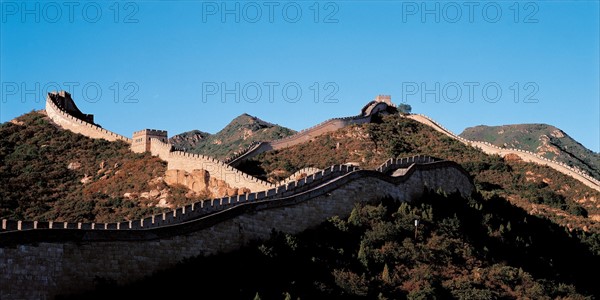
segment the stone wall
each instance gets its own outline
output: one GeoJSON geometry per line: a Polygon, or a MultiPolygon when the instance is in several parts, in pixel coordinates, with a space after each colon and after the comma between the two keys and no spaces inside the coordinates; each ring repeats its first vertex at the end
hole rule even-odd
{"type": "Polygon", "coordinates": [[[495,154],[502,155],[513,154],[518,156],[525,161],[548,166],[556,170],[581,182],[587,186],[597,191],[600,191],[600,181],[581,170],[568,165],[562,162],[555,161],[526,150],[511,148],[505,148],[499,147],[488,142],[473,141],[460,137],[434,120],[422,114],[411,114],[406,117],[429,126],[442,133],[466,145],[474,147],[488,154],[495,154]]]}
{"type": "Polygon", "coordinates": [[[314,175],[310,178],[303,178],[304,185],[298,182],[253,196],[245,195],[244,200],[234,204],[231,200],[217,199],[209,201],[214,211],[183,222],[175,220],[209,205],[202,204],[183,207],[155,219],[108,224],[52,224],[35,224],[36,229],[4,232],[0,234],[0,299],[34,298],[39,299],[51,298],[55,295],[82,291],[92,288],[95,277],[113,280],[120,284],[130,282],[156,271],[170,267],[186,258],[235,250],[252,240],[268,238],[273,229],[294,234],[315,226],[332,216],[348,216],[355,203],[376,201],[382,197],[391,197],[399,201],[409,201],[420,195],[424,189],[441,190],[449,193],[458,192],[465,196],[470,195],[473,190],[471,179],[459,165],[449,162],[435,162],[408,166],[404,176],[392,177],[376,171],[357,170],[351,167],[341,166],[329,168],[328,175],[339,171],[341,175],[328,179],[324,185],[314,175]],[[163,224],[151,227],[151,221],[163,224]]]}
{"type": "Polygon", "coordinates": [[[331,132],[352,124],[361,124],[370,122],[372,115],[386,110],[388,106],[387,102],[371,101],[361,109],[361,114],[357,116],[331,119],[299,132],[289,137],[270,142],[254,142],[242,152],[227,160],[229,164],[207,156],[177,151],[166,140],[166,132],[158,130],[145,130],[134,132],[134,140],[125,137],[111,132],[93,124],[85,122],[71,115],[65,110],[60,108],[51,96],[60,96],[60,94],[49,94],[47,98],[46,109],[48,116],[57,124],[65,129],[93,138],[103,138],[111,141],[122,140],[132,144],[131,151],[138,152],[149,151],[153,154],[168,162],[168,170],[179,170],[191,173],[200,170],[205,170],[209,173],[211,178],[225,183],[231,188],[243,191],[248,189],[254,192],[267,190],[274,187],[274,185],[244,173],[234,168],[240,162],[262,152],[289,147],[306,142],[324,133],[331,132]]]}
{"type": "Polygon", "coordinates": [[[150,152],[155,155],[168,162],[168,170],[182,170],[191,173],[195,170],[205,170],[209,173],[211,177],[224,182],[232,188],[242,190],[246,188],[254,192],[266,190],[274,187],[274,184],[264,181],[244,173],[221,161],[214,158],[198,154],[189,153],[180,151],[175,151],[171,145],[154,138],[151,139],[150,152]]]}
{"type": "Polygon", "coordinates": [[[300,131],[293,135],[280,139],[268,142],[254,143],[243,152],[237,154],[232,157],[225,160],[229,165],[236,166],[242,161],[248,159],[266,151],[283,149],[307,142],[316,137],[325,133],[332,132],[350,125],[369,123],[373,115],[386,110],[389,105],[385,102],[371,101],[361,109],[361,114],[356,116],[340,118],[333,118],[306,129],[300,131]]]}
{"type": "Polygon", "coordinates": [[[130,144],[132,140],[126,137],[109,131],[91,123],[89,123],[70,115],[56,104],[51,97],[50,93],[46,100],[46,104],[45,109],[48,116],[53,122],[65,129],[96,139],[104,139],[111,141],[121,140],[130,144]]]}
{"type": "Polygon", "coordinates": [[[165,131],[155,130],[143,130],[134,133],[134,138],[143,140],[137,143],[133,143],[133,140],[106,130],[94,124],[85,122],[71,115],[57,105],[49,93],[46,102],[46,110],[47,114],[53,122],[65,129],[84,135],[91,138],[102,138],[111,141],[121,140],[134,145],[131,149],[137,152],[149,151],[153,154],[168,162],[168,170],[180,170],[192,173],[196,170],[205,170],[209,172],[211,177],[217,180],[225,182],[229,187],[242,191],[248,189],[252,191],[261,191],[274,187],[274,185],[251,176],[240,171],[222,162],[211,157],[179,151],[174,151],[173,147],[167,143],[165,131]]]}

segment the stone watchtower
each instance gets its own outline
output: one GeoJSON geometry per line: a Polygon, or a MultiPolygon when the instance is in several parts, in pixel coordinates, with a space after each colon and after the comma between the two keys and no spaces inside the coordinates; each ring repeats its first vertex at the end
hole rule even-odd
{"type": "Polygon", "coordinates": [[[391,96],[389,95],[379,95],[373,100],[377,102],[382,102],[388,104],[390,106],[395,107],[395,106],[391,101],[391,96]]]}
{"type": "Polygon", "coordinates": [[[167,135],[167,131],[150,129],[146,129],[138,131],[133,133],[131,148],[132,151],[138,153],[142,153],[147,151],[150,152],[150,139],[155,138],[165,143],[168,143],[167,135]]]}

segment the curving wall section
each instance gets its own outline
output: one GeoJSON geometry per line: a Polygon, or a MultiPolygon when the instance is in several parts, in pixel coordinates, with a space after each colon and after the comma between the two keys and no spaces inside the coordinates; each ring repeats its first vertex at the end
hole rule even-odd
{"type": "Polygon", "coordinates": [[[503,156],[509,154],[513,154],[517,155],[523,160],[527,162],[531,162],[542,165],[548,166],[556,170],[581,182],[587,186],[597,191],[600,191],[600,181],[581,170],[570,166],[564,163],[551,160],[532,152],[519,149],[509,148],[502,148],[487,142],[473,141],[463,138],[455,134],[427,116],[420,114],[412,114],[405,116],[426,125],[427,125],[444,134],[467,145],[477,148],[488,154],[495,154],[503,156]]]}
{"type": "MultiPolygon", "coordinates": [[[[474,188],[470,177],[458,164],[446,161],[435,161],[426,163],[408,165],[403,176],[392,177],[376,171],[359,170],[347,165],[335,166],[299,180],[266,192],[206,201],[179,208],[172,212],[140,220],[106,224],[92,223],[51,223],[47,222],[27,223],[21,222],[15,225],[10,221],[3,220],[2,225],[5,231],[0,233],[0,299],[27,298],[50,298],[56,295],[83,291],[92,287],[96,277],[127,283],[180,262],[184,259],[200,255],[208,255],[235,250],[252,240],[268,238],[273,229],[294,234],[315,226],[332,216],[348,216],[355,203],[376,201],[382,197],[391,197],[399,201],[409,201],[420,195],[425,189],[440,190],[450,193],[457,192],[464,196],[469,196],[474,188]]],[[[407,162],[400,160],[387,164],[387,168],[407,162]]],[[[433,161],[424,157],[417,157],[412,161],[433,161]]]]}
{"type": "Polygon", "coordinates": [[[130,144],[131,144],[132,140],[126,137],[112,132],[102,128],[94,124],[86,122],[82,120],[72,116],[62,108],[58,106],[56,102],[52,98],[53,93],[49,93],[47,97],[45,109],[48,116],[53,122],[65,129],[96,139],[105,139],[109,141],[114,141],[121,140],[130,144]]]}
{"type": "MultiPolygon", "coordinates": [[[[206,170],[212,177],[225,182],[231,187],[240,189],[247,188],[253,191],[261,191],[273,188],[274,184],[259,179],[242,172],[233,167],[242,161],[263,152],[275,149],[280,149],[303,143],[319,135],[339,129],[352,124],[360,124],[370,122],[372,115],[387,110],[388,104],[383,102],[371,101],[361,109],[361,114],[357,116],[331,119],[299,132],[289,137],[270,142],[255,142],[239,153],[228,159],[225,163],[211,157],[176,150],[169,144],[154,138],[150,138],[150,152],[168,162],[168,170],[175,169],[190,172],[197,170],[206,170]]],[[[61,93],[49,93],[46,102],[46,111],[51,120],[63,128],[93,138],[102,138],[110,141],[123,140],[131,145],[132,139],[117,134],[104,129],[94,124],[86,122],[71,115],[52,98],[61,96],[61,93]]]]}
{"type": "MultiPolygon", "coordinates": [[[[278,185],[286,184],[295,181],[300,176],[304,176],[308,177],[313,175],[314,174],[322,172],[324,170],[313,167],[305,167],[295,172],[282,181],[280,181],[278,185]]],[[[355,169],[359,169],[357,168],[352,166],[348,166],[355,169]]]]}
{"type": "Polygon", "coordinates": [[[152,138],[150,145],[150,152],[154,155],[158,156],[163,160],[167,161],[169,170],[173,169],[186,171],[190,173],[195,170],[206,170],[212,177],[225,182],[231,187],[240,189],[247,188],[254,192],[266,190],[274,187],[275,185],[252,176],[240,171],[225,163],[212,157],[180,151],[174,151],[172,146],[157,139],[152,138]]]}
{"type": "Polygon", "coordinates": [[[353,124],[362,124],[371,122],[372,116],[384,111],[388,108],[387,104],[383,102],[371,101],[361,109],[361,115],[339,118],[334,118],[327,120],[309,128],[300,131],[293,135],[280,139],[268,142],[262,142],[254,143],[243,151],[225,160],[229,165],[236,166],[241,162],[264,152],[271,150],[277,150],[293,146],[307,142],[317,136],[340,129],[353,124]]]}

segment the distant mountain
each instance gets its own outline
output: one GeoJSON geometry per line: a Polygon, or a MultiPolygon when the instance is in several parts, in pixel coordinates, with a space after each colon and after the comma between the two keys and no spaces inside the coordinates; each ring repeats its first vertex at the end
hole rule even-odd
{"type": "Polygon", "coordinates": [[[566,163],[566,164],[577,167],[587,172],[594,177],[600,179],[600,154],[592,151],[586,148],[561,130],[553,126],[545,124],[517,124],[515,125],[491,126],[478,126],[467,128],[459,135],[462,137],[470,140],[481,141],[485,141],[501,147],[514,148],[531,151],[547,158],[566,163]]]}
{"type": "Polygon", "coordinates": [[[197,153],[212,156],[220,159],[224,159],[243,149],[248,146],[254,141],[266,141],[278,139],[295,134],[293,130],[264,121],[256,117],[246,114],[242,114],[234,119],[225,127],[220,131],[213,135],[203,132],[197,130],[186,132],[174,136],[169,140],[175,147],[184,148],[189,152],[197,153]]]}
{"type": "Polygon", "coordinates": [[[204,132],[197,130],[193,130],[191,131],[185,132],[172,137],[169,140],[171,144],[176,145],[176,147],[186,149],[193,149],[199,144],[204,142],[206,138],[207,138],[212,134],[204,132]]]}

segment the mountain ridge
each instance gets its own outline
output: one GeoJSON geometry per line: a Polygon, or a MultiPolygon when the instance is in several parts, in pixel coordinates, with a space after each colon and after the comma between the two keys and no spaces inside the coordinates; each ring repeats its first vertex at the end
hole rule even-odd
{"type": "Polygon", "coordinates": [[[596,179],[600,179],[600,154],[588,149],[561,129],[549,124],[539,123],[527,123],[525,124],[511,124],[494,126],[480,125],[466,128],[459,136],[470,140],[488,142],[499,147],[514,148],[532,152],[546,158],[567,164],[567,165],[576,167],[586,172],[596,179]]]}
{"type": "Polygon", "coordinates": [[[253,142],[273,140],[283,138],[296,133],[294,130],[275,124],[268,122],[247,113],[243,113],[231,120],[223,129],[216,133],[212,134],[196,130],[189,131],[178,134],[168,140],[177,148],[184,149],[189,152],[212,156],[219,159],[224,159],[247,147],[253,142]]]}

